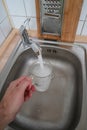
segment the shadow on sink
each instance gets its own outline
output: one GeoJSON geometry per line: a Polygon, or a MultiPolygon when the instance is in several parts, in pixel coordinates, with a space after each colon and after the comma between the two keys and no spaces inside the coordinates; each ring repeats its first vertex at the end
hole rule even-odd
{"type": "MultiPolygon", "coordinates": [[[[33,94],[32,98],[23,105],[15,120],[10,124],[13,128],[24,130],[75,130],[79,122],[81,114],[82,103],[83,91],[83,85],[82,68],[81,63],[77,56],[72,53],[66,49],[55,47],[43,45],[42,48],[43,59],[51,64],[53,68],[54,77],[50,86],[48,90],[44,92],[37,92],[37,91],[33,94]]],[[[29,75],[29,68],[33,62],[37,61],[37,57],[36,57],[31,49],[27,49],[18,56],[13,66],[10,71],[4,84],[1,93],[1,99],[7,87],[12,80],[14,80],[22,75],[29,75]]]]}

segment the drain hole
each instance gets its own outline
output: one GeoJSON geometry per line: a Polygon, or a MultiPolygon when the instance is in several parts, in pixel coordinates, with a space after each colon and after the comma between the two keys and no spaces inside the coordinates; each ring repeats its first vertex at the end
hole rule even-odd
{"type": "Polygon", "coordinates": [[[50,52],[57,53],[57,51],[55,50],[47,49],[47,52],[52,53],[50,52]]]}
{"type": "Polygon", "coordinates": [[[57,51],[55,50],[53,50],[53,53],[57,53],[57,51]]]}
{"type": "Polygon", "coordinates": [[[47,52],[51,53],[51,49],[47,49],[47,52]]]}

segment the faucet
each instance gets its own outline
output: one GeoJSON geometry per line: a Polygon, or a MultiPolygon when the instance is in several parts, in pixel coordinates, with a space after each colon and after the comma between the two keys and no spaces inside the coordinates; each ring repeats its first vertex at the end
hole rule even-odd
{"type": "Polygon", "coordinates": [[[37,56],[41,54],[41,50],[40,46],[35,43],[35,41],[29,39],[28,33],[24,25],[21,25],[20,30],[19,28],[20,34],[25,45],[26,44],[28,46],[30,46],[37,56]]]}

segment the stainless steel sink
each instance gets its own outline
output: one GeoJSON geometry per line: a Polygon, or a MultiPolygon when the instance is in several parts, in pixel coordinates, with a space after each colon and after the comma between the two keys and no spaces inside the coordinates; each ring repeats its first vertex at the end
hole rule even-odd
{"type": "MultiPolygon", "coordinates": [[[[84,48],[78,46],[60,43],[44,41],[40,41],[41,43],[43,59],[51,64],[53,68],[53,76],[51,84],[48,90],[44,92],[40,92],[36,91],[33,95],[31,99],[25,103],[23,105],[15,120],[10,124],[10,126],[16,129],[25,130],[85,130],[87,118],[87,105],[86,101],[87,97],[86,95],[87,91],[86,82],[86,73],[85,52],[84,48]]],[[[1,89],[0,98],[2,98],[9,84],[12,80],[14,80],[22,75],[29,75],[29,69],[33,62],[34,62],[38,59],[34,53],[31,48],[28,48],[24,49],[21,43],[18,48],[16,48],[13,54],[8,61],[7,64],[2,72],[0,76],[1,89]]]]}

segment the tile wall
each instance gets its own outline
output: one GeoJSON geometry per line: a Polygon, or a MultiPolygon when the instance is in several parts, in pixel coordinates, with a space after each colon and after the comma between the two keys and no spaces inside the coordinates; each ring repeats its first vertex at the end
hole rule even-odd
{"type": "Polygon", "coordinates": [[[5,39],[11,31],[12,29],[11,25],[7,16],[7,14],[3,4],[2,0],[0,0],[0,46],[4,41],[5,39]]]}
{"type": "Polygon", "coordinates": [[[77,31],[76,35],[77,34],[78,35],[87,36],[87,0],[84,0],[83,3],[82,9],[79,21],[77,31]]]}
{"type": "MultiPolygon", "coordinates": [[[[14,27],[17,28],[19,28],[22,23],[23,25],[23,21],[24,22],[26,18],[31,17],[32,17],[30,23],[30,28],[35,30],[36,28],[37,30],[36,19],[36,13],[35,0],[13,0],[15,1],[11,0],[5,0],[6,2],[9,13],[10,16],[14,27]]],[[[87,6],[86,8],[87,4],[87,0],[84,0],[81,14],[80,19],[78,25],[77,31],[76,34],[78,35],[82,35],[87,36],[87,6]]]]}
{"type": "Polygon", "coordinates": [[[6,1],[7,9],[8,7],[8,12],[9,14],[14,27],[16,28],[20,28],[20,25],[23,24],[26,19],[27,18],[31,18],[29,25],[30,29],[35,30],[37,29],[36,20],[36,13],[35,0],[4,0],[6,1]]]}
{"type": "MultiPolygon", "coordinates": [[[[36,30],[37,28],[36,17],[36,13],[35,0],[4,0],[6,3],[8,11],[11,21],[13,25],[13,27],[18,28],[20,28],[20,25],[23,24],[26,19],[27,18],[31,18],[28,28],[30,27],[30,29],[36,30]]],[[[82,9],[81,14],[78,25],[76,34],[79,35],[83,36],[87,36],[87,6],[86,8],[87,4],[87,0],[84,0],[82,9]]],[[[2,16],[3,16],[5,17],[0,17],[0,22],[1,20],[0,25],[1,25],[0,29],[0,34],[2,33],[2,39],[0,39],[1,40],[3,41],[3,37],[5,36],[6,36],[7,32],[4,33],[4,36],[3,35],[2,31],[1,30],[2,30],[2,26],[3,26],[7,25],[4,23],[9,20],[7,19],[5,11],[2,11],[2,16]],[[4,22],[1,21],[5,20],[4,21],[4,22]]],[[[4,7],[0,7],[1,8],[2,8],[4,7]]],[[[1,2],[0,5],[1,6],[1,2]]],[[[8,27],[9,29],[9,26],[8,27]]]]}

